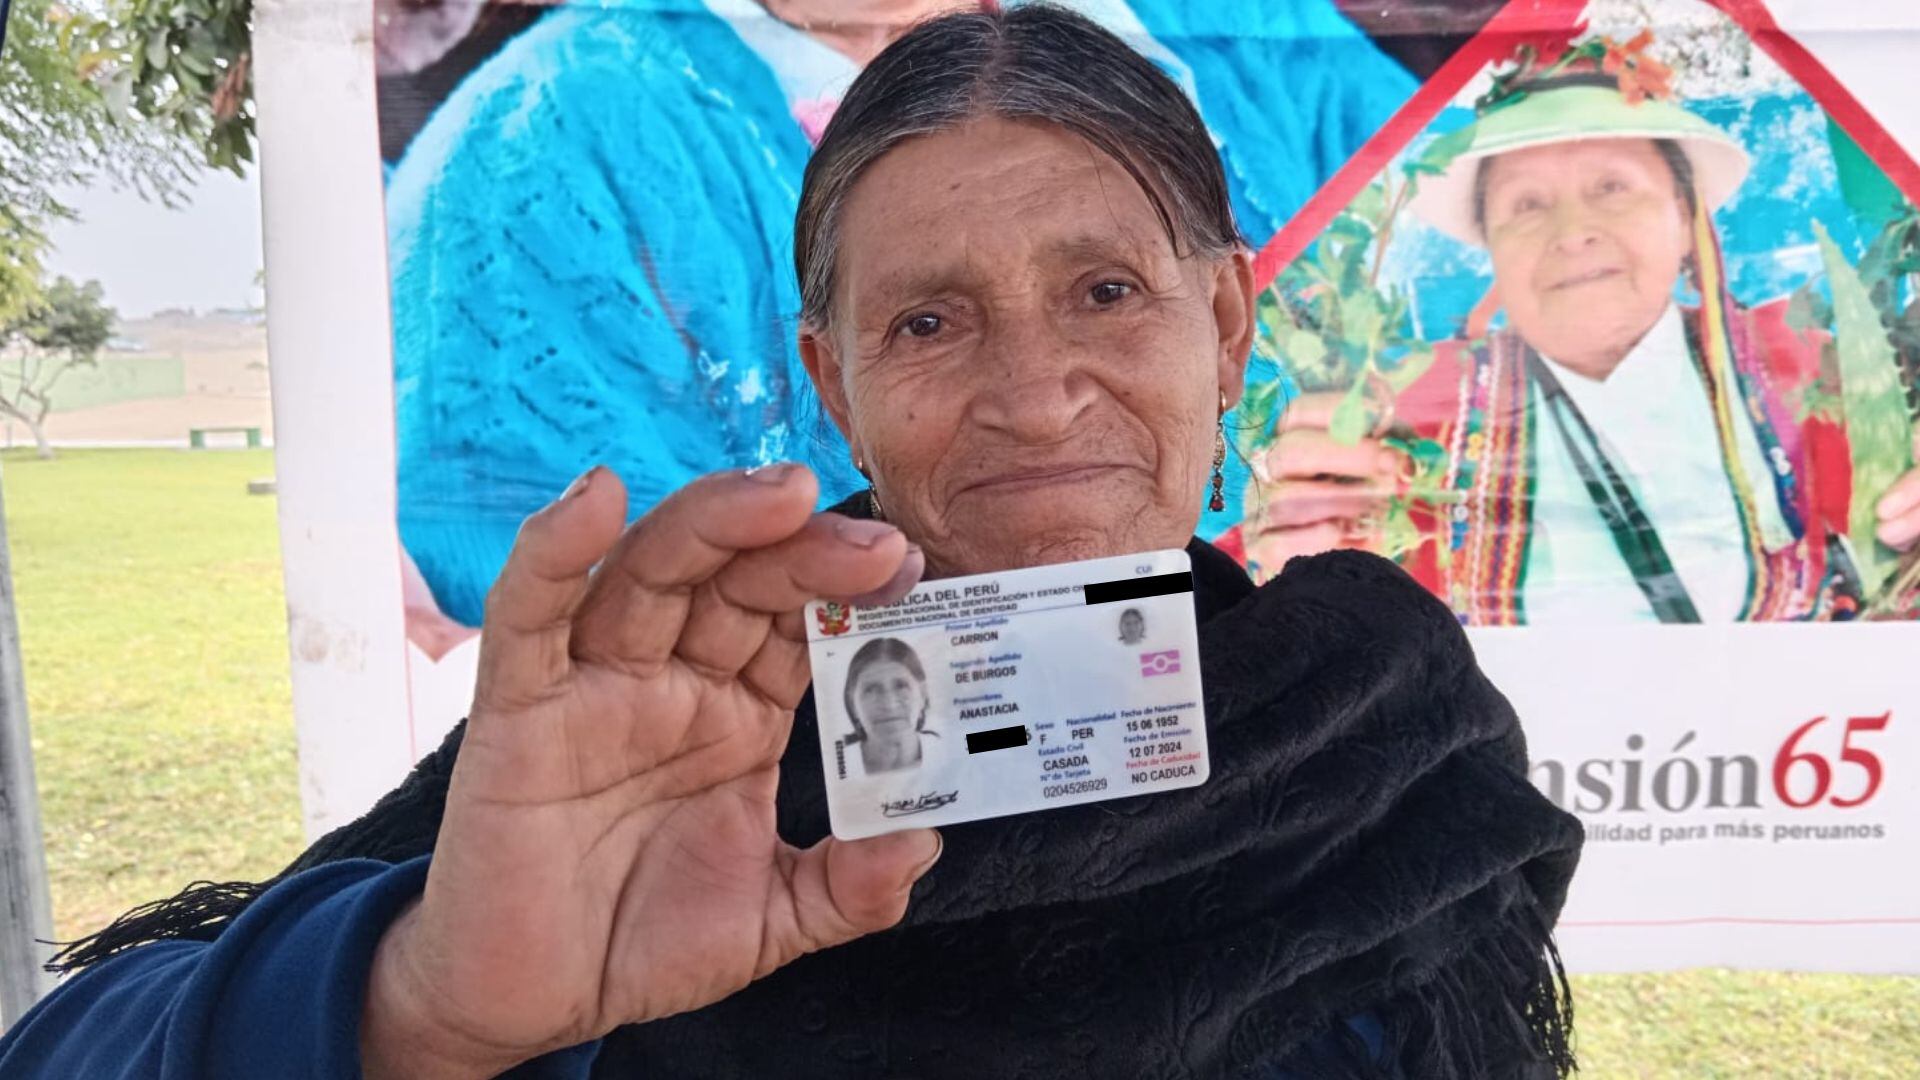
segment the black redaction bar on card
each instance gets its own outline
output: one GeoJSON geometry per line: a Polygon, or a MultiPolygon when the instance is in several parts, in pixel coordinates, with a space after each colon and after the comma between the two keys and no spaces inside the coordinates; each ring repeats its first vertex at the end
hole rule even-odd
{"type": "Polygon", "coordinates": [[[1120,602],[1194,591],[1191,571],[1174,573],[1096,583],[1084,586],[1084,603],[1090,605],[1120,602]]]}
{"type": "Polygon", "coordinates": [[[1023,724],[984,731],[969,733],[966,738],[969,754],[978,754],[996,750],[1014,748],[1027,745],[1031,739],[1028,730],[1023,724]]]}

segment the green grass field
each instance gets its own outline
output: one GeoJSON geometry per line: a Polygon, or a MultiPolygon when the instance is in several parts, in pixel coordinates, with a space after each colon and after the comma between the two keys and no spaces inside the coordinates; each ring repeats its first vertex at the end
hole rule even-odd
{"type": "Polygon", "coordinates": [[[271,452],[69,451],[50,463],[16,453],[4,457],[4,490],[57,934],[63,938],[90,931],[134,903],[171,894],[189,880],[257,877],[278,871],[302,846],[274,498],[246,494],[246,481],[273,473],[271,452]]]}
{"type": "MultiPolygon", "coordinates": [[[[131,905],[170,894],[190,879],[263,878],[277,870],[302,847],[274,499],[245,494],[247,479],[272,473],[269,452],[69,451],[52,463],[12,454],[4,456],[4,484],[57,929],[62,937],[85,933],[131,905]]],[[[1702,971],[1667,975],[1576,978],[1579,1045],[1585,1076],[1611,1078],[1817,1077],[1901,1080],[1920,1077],[1920,979],[1702,971]]]]}

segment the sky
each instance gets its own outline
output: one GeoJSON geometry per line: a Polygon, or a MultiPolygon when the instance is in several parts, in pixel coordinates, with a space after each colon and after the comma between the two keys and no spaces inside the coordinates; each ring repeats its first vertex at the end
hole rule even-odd
{"type": "Polygon", "coordinates": [[[80,213],[79,221],[59,223],[51,232],[55,249],[46,261],[47,274],[102,281],[108,303],[125,318],[138,318],[166,308],[241,308],[261,299],[252,282],[262,263],[258,170],[241,180],[226,172],[205,172],[191,193],[191,204],[175,211],[143,200],[133,190],[114,190],[108,183],[64,195],[80,213]]]}

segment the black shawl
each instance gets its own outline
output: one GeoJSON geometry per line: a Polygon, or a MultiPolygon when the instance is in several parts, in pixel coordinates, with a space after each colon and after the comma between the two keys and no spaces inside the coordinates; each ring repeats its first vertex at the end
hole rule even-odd
{"type": "MultiPolygon", "coordinates": [[[[1277,579],[1256,590],[1233,560],[1196,539],[1193,558],[1213,774],[1203,787],[944,828],[945,854],[921,883],[899,928],[803,958],[707,1009],[616,1031],[601,1050],[595,1077],[1197,1077],[1234,1076],[1491,1078],[1563,1076],[1571,1070],[1571,1005],[1550,936],[1578,857],[1582,829],[1527,782],[1524,738],[1511,707],[1480,671],[1450,611],[1389,562],[1354,552],[1295,559],[1277,579]]],[[[398,861],[432,850],[461,729],[363,818],[322,838],[284,873],[351,856],[398,861]]],[[[77,966],[158,936],[212,937],[263,885],[200,885],[68,948],[65,965],[77,966]]],[[[781,772],[777,822],[786,840],[810,845],[829,831],[811,696],[799,708],[781,772]]]]}

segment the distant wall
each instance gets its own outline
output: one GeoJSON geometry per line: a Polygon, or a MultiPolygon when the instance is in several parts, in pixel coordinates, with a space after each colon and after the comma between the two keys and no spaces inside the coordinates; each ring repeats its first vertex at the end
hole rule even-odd
{"type": "MultiPolygon", "coordinates": [[[[128,401],[182,396],[185,392],[184,361],[179,357],[118,354],[105,354],[93,365],[73,368],[60,377],[52,394],[54,413],[60,413],[128,401]]],[[[20,382],[20,361],[13,357],[0,362],[0,388],[11,398],[20,382]]]]}

